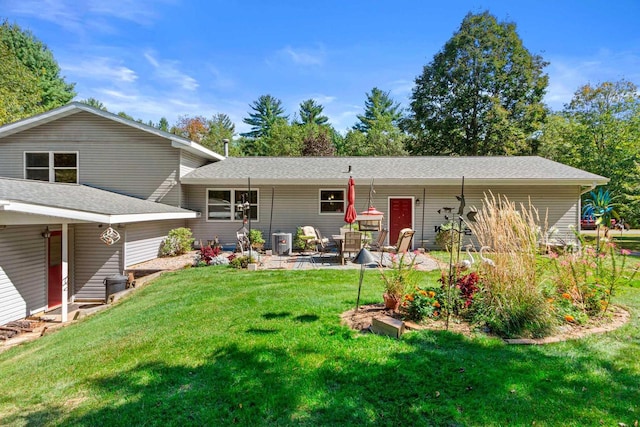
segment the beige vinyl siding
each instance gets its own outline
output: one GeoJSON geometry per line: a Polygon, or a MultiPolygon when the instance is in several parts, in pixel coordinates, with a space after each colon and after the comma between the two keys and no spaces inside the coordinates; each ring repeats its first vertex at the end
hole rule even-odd
{"type": "Polygon", "coordinates": [[[115,192],[179,207],[180,199],[180,187],[178,183],[180,168],[180,150],[172,147],[170,141],[129,126],[119,123],[85,112],[80,112],[0,139],[0,176],[24,178],[24,151],[51,151],[78,152],[78,175],[80,183],[115,192]]]}
{"type": "Polygon", "coordinates": [[[40,226],[17,226],[0,229],[0,325],[22,318],[45,308],[47,303],[46,298],[47,281],[46,270],[47,266],[46,255],[46,241],[41,235],[44,228],[40,226]]]}
{"type": "MultiPolygon", "coordinates": [[[[578,206],[580,195],[579,186],[524,186],[494,186],[489,188],[473,186],[465,187],[465,216],[472,206],[481,210],[483,203],[484,195],[505,196],[520,209],[522,205],[528,208],[529,202],[537,209],[541,224],[546,220],[548,227],[556,227],[559,231],[554,237],[563,239],[568,242],[573,242],[575,238],[568,225],[577,227],[579,216],[579,210],[578,206]]],[[[452,207],[454,212],[446,214],[451,218],[457,218],[459,203],[454,195],[460,194],[460,188],[434,187],[426,186],[426,203],[421,200],[421,204],[416,210],[416,220],[418,229],[422,218],[422,209],[425,209],[425,221],[424,232],[427,248],[434,249],[435,227],[446,222],[444,210],[438,215],[438,210],[444,207],[452,207]]],[[[422,231],[416,232],[416,238],[420,240],[422,231]]]]}
{"type": "Polygon", "coordinates": [[[126,267],[158,257],[160,247],[161,243],[171,229],[177,228],[185,226],[185,220],[174,220],[172,221],[158,221],[135,223],[126,225],[125,262],[126,267]]]}
{"type": "Polygon", "coordinates": [[[122,274],[124,269],[122,260],[123,256],[124,230],[116,228],[123,238],[112,246],[105,245],[99,238],[105,227],[99,228],[97,224],[79,224],[75,226],[74,241],[74,291],[76,300],[104,300],[105,296],[104,278],[116,274],[122,274]]]}
{"type": "Polygon", "coordinates": [[[192,153],[182,150],[181,149],[180,160],[180,177],[182,177],[201,166],[202,166],[208,163],[207,160],[192,153]]]}
{"type": "MultiPolygon", "coordinates": [[[[326,237],[335,234],[344,223],[343,214],[323,215],[319,214],[319,190],[330,187],[318,186],[277,186],[251,187],[259,190],[259,221],[252,221],[252,228],[260,229],[265,236],[265,241],[270,242],[268,235],[270,221],[272,188],[274,188],[273,219],[271,225],[271,233],[286,232],[294,234],[298,226],[312,225],[319,229],[326,237]]],[[[548,225],[558,227],[559,233],[555,236],[572,241],[574,237],[568,225],[577,226],[579,218],[578,202],[580,195],[578,186],[497,186],[489,187],[469,186],[465,188],[466,204],[465,215],[473,205],[481,209],[484,193],[490,190],[496,195],[506,195],[511,201],[528,204],[528,198],[538,210],[542,221],[548,212],[548,225]]],[[[460,186],[385,186],[377,185],[371,201],[376,208],[384,213],[383,227],[388,228],[389,197],[403,197],[420,199],[420,204],[414,207],[414,215],[413,226],[416,231],[414,239],[414,247],[424,246],[434,249],[435,227],[445,222],[444,214],[436,212],[443,207],[452,207],[454,216],[459,204],[455,196],[460,194],[460,186]],[[424,229],[422,218],[424,210],[424,229]]],[[[205,218],[206,206],[206,188],[216,188],[211,185],[203,186],[193,185],[187,187],[185,208],[202,212],[201,218],[188,220],[187,224],[192,230],[196,240],[211,240],[217,235],[222,243],[234,243],[236,230],[242,226],[242,221],[224,222],[207,222],[205,218]]],[[[356,211],[362,213],[368,206],[370,183],[356,183],[356,211]]],[[[388,243],[395,244],[396,236],[388,236],[388,243]]]]}

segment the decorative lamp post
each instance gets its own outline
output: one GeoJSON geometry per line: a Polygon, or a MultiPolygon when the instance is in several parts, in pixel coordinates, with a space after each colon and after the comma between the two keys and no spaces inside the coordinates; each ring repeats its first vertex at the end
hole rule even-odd
{"type": "Polygon", "coordinates": [[[364,273],[364,269],[365,265],[378,263],[374,257],[366,248],[362,248],[353,260],[352,263],[361,265],[359,281],[358,292],[355,311],[354,310],[354,315],[356,314],[359,308],[359,303],[364,273]]]}

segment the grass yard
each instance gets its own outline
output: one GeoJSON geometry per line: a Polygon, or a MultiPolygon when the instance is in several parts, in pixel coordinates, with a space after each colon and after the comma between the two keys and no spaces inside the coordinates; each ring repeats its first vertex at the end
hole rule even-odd
{"type": "MultiPolygon", "coordinates": [[[[621,232],[617,230],[610,230],[609,235],[610,239],[620,248],[632,251],[640,251],[640,230],[628,230],[621,232]]],[[[592,245],[595,245],[596,239],[596,231],[582,232],[586,242],[592,245]]],[[[604,231],[599,232],[602,238],[604,231]]]]}
{"type": "MultiPolygon", "coordinates": [[[[467,338],[446,332],[424,331],[406,333],[401,340],[354,332],[339,324],[339,315],[355,305],[359,270],[268,271],[250,272],[208,267],[167,274],[111,308],[50,335],[0,354],[0,425],[155,425],[172,426],[195,425],[533,425],[541,426],[632,425],[640,418],[640,286],[623,288],[616,300],[631,309],[631,323],[614,332],[547,346],[510,346],[497,339],[484,337],[467,338]]],[[[366,273],[361,303],[381,302],[382,287],[375,269],[366,273]]],[[[434,285],[439,272],[426,275],[434,285]]]]}

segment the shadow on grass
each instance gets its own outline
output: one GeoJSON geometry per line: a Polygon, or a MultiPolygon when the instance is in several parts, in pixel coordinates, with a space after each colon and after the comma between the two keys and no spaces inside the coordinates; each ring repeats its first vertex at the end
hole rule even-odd
{"type": "Polygon", "coordinates": [[[283,318],[290,316],[292,314],[289,312],[276,312],[278,313],[272,312],[268,312],[270,313],[265,313],[261,316],[265,319],[269,320],[283,318]]]}
{"type": "Polygon", "coordinates": [[[319,316],[311,314],[305,314],[303,315],[295,316],[293,320],[298,322],[305,323],[315,322],[315,321],[319,320],[319,316]]]}
{"type": "MultiPolygon", "coordinates": [[[[331,357],[321,354],[322,346],[306,343],[298,348],[262,344],[247,350],[229,344],[210,354],[201,366],[174,366],[164,363],[142,363],[126,371],[93,379],[88,386],[108,403],[98,409],[74,412],[65,417],[66,408],[45,407],[33,413],[5,421],[32,425],[61,422],[65,425],[284,425],[289,424],[334,425],[533,425],[596,425],[614,420],[631,425],[638,416],[640,374],[616,363],[592,357],[598,351],[591,342],[584,341],[547,347],[528,347],[508,346],[496,340],[468,339],[446,331],[427,331],[408,334],[400,341],[372,335],[349,339],[344,348],[331,357]],[[363,347],[382,344],[396,348],[389,356],[373,360],[358,358],[363,347]],[[301,361],[315,357],[321,362],[308,367],[301,361]]],[[[621,342],[619,352],[625,352],[625,344],[621,342]]]]}

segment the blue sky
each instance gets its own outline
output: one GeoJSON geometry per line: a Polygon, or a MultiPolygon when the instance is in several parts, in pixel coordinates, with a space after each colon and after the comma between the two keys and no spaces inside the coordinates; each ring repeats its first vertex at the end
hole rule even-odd
{"type": "Polygon", "coordinates": [[[76,82],[77,100],[93,97],[101,100],[111,112],[124,111],[134,117],[156,122],[164,115],[172,125],[181,116],[228,114],[240,133],[249,129],[241,120],[249,114],[251,104],[265,93],[281,99],[287,114],[292,118],[302,101],[311,98],[318,101],[336,129],[343,132],[356,122],[356,114],[362,114],[367,93],[375,86],[385,91],[407,108],[414,80],[456,30],[467,13],[489,11],[499,19],[514,22],[526,48],[551,63],[545,70],[551,78],[545,102],[558,111],[581,85],[625,78],[640,86],[640,0],[600,1],[590,0],[544,1],[434,1],[422,0],[378,1],[374,0],[282,1],[91,0],[0,0],[0,17],[31,31],[52,50],[68,82],[76,82]]]}

